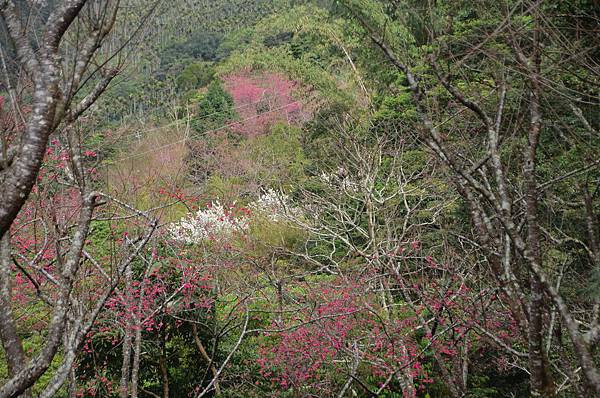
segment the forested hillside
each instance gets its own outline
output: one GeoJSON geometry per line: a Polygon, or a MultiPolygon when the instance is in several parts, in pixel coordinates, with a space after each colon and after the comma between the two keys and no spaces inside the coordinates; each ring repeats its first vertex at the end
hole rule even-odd
{"type": "Polygon", "coordinates": [[[452,397],[600,397],[600,3],[596,0],[171,0],[0,0],[0,398],[65,397],[157,398],[202,397],[452,397]]]}

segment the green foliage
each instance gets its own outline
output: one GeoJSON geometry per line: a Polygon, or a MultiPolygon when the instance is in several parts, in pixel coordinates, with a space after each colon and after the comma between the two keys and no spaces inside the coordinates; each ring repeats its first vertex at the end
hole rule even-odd
{"type": "MultiPolygon", "coordinates": [[[[263,188],[282,188],[296,200],[317,197],[338,207],[324,210],[314,230],[304,231],[289,223],[270,219],[268,214],[255,214],[247,237],[229,242],[231,252],[217,253],[217,244],[200,246],[195,261],[206,261],[206,253],[240,265],[240,279],[255,277],[265,286],[249,306],[253,312],[250,328],[270,327],[275,316],[268,309],[277,294],[271,278],[285,279],[295,271],[310,273],[314,264],[290,255],[286,251],[301,252],[343,272],[366,269],[365,260],[355,249],[373,250],[373,244],[363,234],[373,223],[376,240],[399,233],[405,222],[415,228],[401,237],[407,242],[416,239],[433,254],[450,261],[463,261],[474,269],[468,274],[483,284],[488,283],[476,267],[488,261],[477,246],[461,257],[478,237],[470,221],[471,209],[457,196],[446,168],[432,160],[431,150],[422,141],[422,122],[405,74],[392,67],[356,16],[367,22],[414,71],[426,92],[424,101],[443,142],[456,156],[461,166],[470,167],[487,156],[486,131],[473,113],[462,108],[437,78],[427,57],[438,56],[441,70],[467,98],[479,101],[490,116],[498,112],[498,82],[507,77],[509,85],[500,133],[500,157],[513,194],[523,189],[522,159],[527,140],[527,82],[515,66],[500,62],[514,51],[500,35],[493,34],[504,15],[500,8],[464,0],[436,2],[435,7],[423,7],[422,1],[346,0],[324,8],[305,1],[232,0],[227,2],[203,1],[202,16],[196,8],[175,27],[176,6],[161,18],[168,28],[158,44],[112,90],[103,124],[111,124],[127,113],[144,113],[177,97],[179,109],[192,108],[192,141],[206,151],[191,152],[188,163],[191,174],[200,169],[205,175],[184,188],[227,203],[246,204],[256,199],[263,188]],[[302,127],[275,124],[269,133],[246,139],[222,128],[238,118],[233,101],[218,78],[242,71],[282,72],[300,83],[298,90],[312,119],[302,127]],[[363,184],[365,167],[347,151],[356,144],[366,159],[381,161],[373,178],[373,191],[390,199],[368,202],[372,191],[343,196],[341,188],[323,181],[321,172],[341,170],[363,184]],[[353,228],[328,241],[316,231],[331,231],[340,226],[340,210],[353,222],[353,228]],[[483,39],[494,59],[479,55],[465,58],[459,68],[452,64],[467,53],[483,39]],[[259,276],[242,273],[249,263],[258,264],[259,276]],[[377,207],[371,215],[366,212],[373,202],[377,207]]],[[[600,147],[595,89],[588,69],[576,67],[572,74],[546,60],[541,67],[553,86],[544,87],[542,128],[537,175],[540,183],[573,172],[571,176],[540,189],[539,217],[545,228],[542,245],[544,270],[554,276],[561,274],[561,292],[569,303],[588,303],[591,298],[600,298],[600,267],[591,263],[586,245],[589,239],[581,192],[591,192],[592,212],[599,213],[597,169],[575,172],[596,160],[600,147]],[[580,107],[578,114],[569,106],[574,103],[580,107]],[[573,101],[574,91],[583,96],[573,101]]],[[[180,326],[172,316],[161,316],[165,328],[144,332],[141,385],[155,394],[162,392],[158,361],[167,360],[172,396],[184,396],[206,380],[207,364],[200,360],[188,322],[180,326]]],[[[276,337],[256,333],[246,338],[225,371],[246,377],[239,384],[231,378],[224,380],[224,397],[299,396],[297,391],[273,391],[274,386],[259,374],[257,346],[271,344],[276,337]]],[[[528,396],[527,377],[521,370],[501,371],[492,366],[469,370],[467,397],[528,396]]],[[[201,330],[201,341],[215,348],[217,363],[237,343],[235,332],[218,341],[213,330],[229,323],[228,316],[240,303],[238,294],[221,295],[212,309],[185,314],[205,325],[201,330]]],[[[98,371],[118,381],[121,362],[120,348],[111,343],[123,339],[119,330],[93,336],[94,355],[84,356],[79,370],[84,378],[98,371]],[[95,367],[99,360],[108,362],[105,368],[95,367]]],[[[426,359],[425,367],[435,382],[427,386],[421,396],[433,398],[450,396],[423,330],[416,332],[426,359]]],[[[120,226],[94,220],[89,237],[94,256],[107,257],[120,226]]],[[[288,286],[289,300],[307,297],[310,287],[334,279],[320,271],[288,286]]],[[[564,21],[566,37],[577,34],[572,54],[596,42],[583,28],[590,21],[564,21]]],[[[509,18],[510,26],[522,33],[532,32],[532,17],[522,15],[509,18]]],[[[490,350],[480,358],[478,342],[469,354],[476,363],[491,364],[500,353],[490,350]]],[[[571,13],[577,2],[591,8],[591,0],[543,5],[557,12],[571,13]]],[[[366,366],[358,371],[369,387],[376,389],[380,378],[371,376],[366,366]]],[[[26,348],[37,351],[42,336],[24,336],[26,348]]],[[[328,368],[319,376],[338,381],[342,376],[328,368]]],[[[414,314],[401,305],[396,319],[403,320],[414,314]]],[[[105,137],[98,133],[89,138],[90,145],[100,145],[105,137]]],[[[555,56],[561,48],[549,44],[544,51],[555,56]]],[[[400,397],[396,391],[386,391],[381,396],[400,397]]],[[[495,189],[496,180],[487,178],[484,183],[495,189]]],[[[469,174],[477,177],[485,162],[469,174]]],[[[221,284],[233,283],[233,276],[227,275],[221,284]]],[[[517,195],[512,206],[519,207],[522,198],[517,195]]],[[[566,343],[561,354],[572,355],[566,343]]],[[[6,369],[0,369],[0,378],[6,379],[6,369]]],[[[397,305],[406,303],[394,296],[397,305]]],[[[136,273],[143,265],[136,261],[136,273]]]]}
{"type": "Polygon", "coordinates": [[[341,19],[332,19],[325,10],[313,5],[303,5],[267,17],[252,29],[243,29],[223,44],[226,48],[235,49],[218,67],[217,74],[226,74],[247,68],[254,70],[275,71],[283,72],[291,78],[318,90],[321,98],[332,102],[353,103],[352,95],[354,90],[341,86],[357,85],[356,76],[346,65],[343,47],[350,51],[359,44],[354,41],[347,22],[341,19]]]}
{"type": "MultiPolygon", "coordinates": [[[[264,215],[257,215],[253,221],[249,235],[251,240],[255,243],[253,255],[264,256],[272,252],[274,247],[294,249],[302,248],[307,236],[306,232],[286,222],[276,222],[264,215]]],[[[276,264],[278,269],[286,271],[290,271],[293,266],[291,262],[281,259],[276,264]]]]}
{"type": "Polygon", "coordinates": [[[219,80],[214,80],[208,87],[207,91],[201,94],[193,100],[195,102],[196,112],[191,122],[192,127],[196,133],[201,134],[209,130],[220,128],[228,121],[232,121],[237,117],[234,108],[234,101],[230,94],[225,91],[222,84],[219,80]]]}
{"type": "Polygon", "coordinates": [[[292,186],[301,183],[305,177],[305,169],[310,161],[305,154],[300,140],[302,132],[300,128],[287,125],[282,123],[273,126],[269,134],[264,135],[248,141],[244,144],[248,147],[248,156],[264,167],[264,171],[258,174],[258,177],[264,186],[276,187],[279,186],[292,186]]]}
{"type": "Polygon", "coordinates": [[[303,183],[305,179],[305,170],[312,161],[306,157],[301,141],[302,129],[281,123],[274,125],[269,133],[249,139],[240,136],[230,137],[225,134],[204,137],[204,143],[207,147],[207,153],[218,152],[220,156],[212,163],[207,165],[207,160],[199,164],[203,171],[208,177],[204,183],[203,190],[208,197],[221,200],[227,203],[235,202],[246,203],[255,199],[260,194],[261,188],[284,188],[291,191],[303,183]]]}
{"type": "Polygon", "coordinates": [[[164,49],[160,56],[161,60],[161,66],[164,68],[174,65],[181,64],[186,60],[205,61],[215,61],[219,59],[217,51],[222,40],[222,34],[203,31],[196,31],[186,40],[182,42],[176,42],[164,49]]]}
{"type": "Polygon", "coordinates": [[[213,80],[214,74],[214,70],[211,64],[202,62],[193,62],[186,67],[178,76],[175,81],[178,91],[186,91],[198,89],[206,86],[213,80]]]}

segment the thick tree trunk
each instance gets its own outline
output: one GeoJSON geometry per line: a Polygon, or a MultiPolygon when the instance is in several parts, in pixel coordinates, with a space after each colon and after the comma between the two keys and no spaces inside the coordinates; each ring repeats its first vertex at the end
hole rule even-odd
{"type": "Polygon", "coordinates": [[[14,160],[11,165],[0,173],[0,238],[7,232],[27,199],[34,185],[43,160],[49,136],[58,125],[55,112],[59,99],[59,76],[60,68],[59,45],[64,34],[88,0],[71,0],[62,2],[49,16],[39,52],[34,52],[26,36],[27,32],[21,23],[14,1],[0,1],[0,12],[8,28],[10,36],[15,44],[20,61],[33,76],[34,89],[32,107],[32,115],[27,124],[14,160]]]}
{"type": "Polygon", "coordinates": [[[170,391],[169,384],[169,379],[167,361],[166,342],[166,338],[165,334],[161,334],[161,353],[159,359],[159,364],[162,386],[162,394],[163,398],[169,398],[170,391]]]}
{"type": "Polygon", "coordinates": [[[551,373],[546,350],[544,345],[545,327],[544,313],[547,305],[545,298],[543,287],[536,277],[532,275],[531,280],[531,299],[529,309],[529,326],[528,343],[531,395],[550,398],[555,396],[555,387],[553,377],[551,373]]]}
{"type": "MultiPolygon", "coordinates": [[[[132,335],[132,319],[131,317],[126,320],[124,328],[124,338],[122,346],[122,363],[120,385],[120,398],[127,398],[129,395],[129,385],[131,366],[132,335]]],[[[127,303],[131,303],[133,298],[130,292],[132,277],[132,270],[130,264],[125,271],[125,294],[127,303]]]]}
{"type": "MultiPolygon", "coordinates": [[[[544,288],[537,276],[532,274],[530,278],[530,283],[529,328],[528,336],[529,354],[529,361],[532,396],[555,397],[555,388],[552,374],[549,367],[548,359],[544,344],[545,329],[545,321],[544,316],[547,311],[547,304],[545,299],[544,288]]],[[[529,136],[529,146],[527,150],[524,171],[524,175],[526,182],[526,200],[527,236],[527,261],[531,262],[533,268],[542,269],[542,262],[540,250],[540,234],[537,216],[537,181],[535,176],[536,154],[541,126],[541,119],[536,99],[532,99],[532,124],[529,136]]]]}
{"type": "MultiPolygon", "coordinates": [[[[526,221],[527,229],[526,260],[531,263],[530,269],[543,269],[540,242],[541,237],[538,216],[538,191],[536,174],[537,160],[537,153],[542,126],[542,116],[540,106],[540,94],[539,69],[540,65],[539,52],[538,21],[536,16],[536,27],[534,33],[534,41],[533,56],[531,61],[523,59],[523,55],[519,52],[524,67],[528,69],[530,83],[530,126],[528,136],[528,145],[525,151],[523,173],[525,181],[526,221]]],[[[556,394],[554,382],[544,344],[545,329],[545,321],[544,316],[547,312],[547,306],[544,286],[536,275],[532,273],[530,280],[531,297],[529,308],[529,332],[528,336],[529,354],[529,363],[531,376],[531,395],[553,398],[556,394]]]]}
{"type": "MultiPolygon", "coordinates": [[[[9,376],[13,377],[25,367],[27,359],[24,353],[23,347],[15,325],[12,310],[12,298],[11,252],[10,239],[7,233],[0,241],[0,337],[8,365],[9,376]]],[[[21,395],[26,398],[32,396],[28,392],[21,395]]]]}
{"type": "Polygon", "coordinates": [[[138,320],[136,323],[136,328],[134,342],[134,346],[133,361],[131,373],[131,382],[130,384],[131,398],[138,398],[138,387],[139,373],[140,361],[141,339],[141,326],[138,320]]]}
{"type": "MultiPolygon", "coordinates": [[[[138,398],[138,393],[139,371],[140,366],[141,354],[142,327],[141,320],[137,313],[134,315],[135,335],[134,339],[133,358],[133,362],[131,370],[131,379],[130,388],[131,398],[138,398]]],[[[144,290],[142,285],[140,289],[140,298],[138,302],[138,308],[140,308],[144,290]]]]}

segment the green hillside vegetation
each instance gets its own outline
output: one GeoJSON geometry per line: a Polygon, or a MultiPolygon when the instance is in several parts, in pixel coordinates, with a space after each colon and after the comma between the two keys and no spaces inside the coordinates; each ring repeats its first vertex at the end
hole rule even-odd
{"type": "Polygon", "coordinates": [[[155,10],[143,1],[81,1],[80,7],[60,9],[61,2],[1,2],[0,177],[0,398],[9,397],[386,397],[459,398],[466,397],[591,397],[600,395],[600,89],[599,12],[596,1],[388,1],[204,0],[157,2],[155,10]],[[52,48],[53,11],[68,22],[52,48]],[[127,27],[140,25],[133,38],[127,27]]]}

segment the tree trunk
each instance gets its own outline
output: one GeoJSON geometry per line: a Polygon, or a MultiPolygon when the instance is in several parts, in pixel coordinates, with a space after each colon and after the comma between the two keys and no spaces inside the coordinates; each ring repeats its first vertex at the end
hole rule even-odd
{"type": "Polygon", "coordinates": [[[210,369],[213,376],[216,396],[220,396],[221,394],[220,388],[218,380],[218,371],[214,364],[214,362],[207,352],[199,337],[197,330],[197,325],[192,322],[192,329],[194,340],[199,351],[204,360],[208,365],[210,369]]]}
{"type": "MultiPolygon", "coordinates": [[[[534,40],[534,48],[533,65],[529,71],[530,85],[530,127],[528,137],[528,145],[525,151],[523,173],[525,184],[526,217],[527,233],[526,260],[532,264],[530,268],[535,269],[542,269],[542,259],[540,249],[540,241],[541,237],[538,219],[538,193],[536,173],[537,159],[537,152],[542,126],[542,117],[540,107],[540,92],[538,70],[540,61],[536,55],[539,51],[536,29],[534,40]]],[[[531,273],[530,280],[531,297],[529,308],[529,328],[528,335],[529,361],[531,384],[531,392],[532,396],[555,397],[555,386],[544,344],[545,328],[544,314],[546,313],[547,305],[544,292],[544,287],[537,275],[531,273]]]]}
{"type": "MultiPolygon", "coordinates": [[[[6,234],[0,241],[0,321],[0,337],[4,351],[8,366],[9,376],[12,377],[24,368],[27,361],[20,338],[15,325],[12,311],[11,256],[10,234],[6,234]]],[[[21,395],[26,398],[31,397],[31,393],[27,392],[21,395]]]]}
{"type": "MultiPolygon", "coordinates": [[[[131,362],[132,336],[132,327],[133,325],[131,316],[126,321],[124,328],[124,339],[122,347],[122,363],[120,385],[120,398],[127,398],[129,394],[129,385],[131,362]]],[[[131,305],[133,298],[130,291],[131,286],[132,274],[131,265],[128,265],[125,271],[125,296],[127,303],[131,305]]]]}
{"type": "Polygon", "coordinates": [[[161,344],[161,352],[159,360],[160,373],[161,377],[163,398],[169,398],[169,380],[167,363],[166,342],[166,338],[165,334],[162,334],[161,339],[162,339],[161,344]]]}

